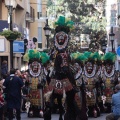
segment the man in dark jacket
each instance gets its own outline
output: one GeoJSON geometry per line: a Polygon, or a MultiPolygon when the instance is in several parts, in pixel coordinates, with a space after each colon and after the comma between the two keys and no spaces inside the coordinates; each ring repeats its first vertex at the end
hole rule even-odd
{"type": "Polygon", "coordinates": [[[16,70],[12,68],[10,71],[10,76],[6,78],[4,83],[3,84],[4,88],[5,86],[5,92],[7,97],[6,99],[7,103],[8,113],[9,120],[13,120],[13,109],[16,109],[16,114],[17,114],[16,116],[17,120],[21,120],[20,114],[21,102],[21,88],[22,88],[24,84],[23,82],[19,77],[15,76],[15,74],[16,70]]]}

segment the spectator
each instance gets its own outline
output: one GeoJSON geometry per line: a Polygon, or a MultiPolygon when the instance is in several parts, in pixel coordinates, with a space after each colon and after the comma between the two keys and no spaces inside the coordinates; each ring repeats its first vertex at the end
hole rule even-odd
{"type": "Polygon", "coordinates": [[[120,84],[120,77],[118,77],[118,84],[120,84]]]}
{"type": "MultiPolygon", "coordinates": [[[[4,97],[3,93],[2,84],[0,86],[0,120],[1,120],[5,119],[2,117],[4,117],[3,113],[4,115],[4,97]]],[[[0,77],[0,84],[2,80],[0,77]]]]}
{"type": "MultiPolygon", "coordinates": [[[[16,69],[15,76],[19,77],[23,82],[24,84],[25,82],[23,76],[20,70],[18,69],[16,69]]],[[[24,98],[23,91],[21,89],[21,96],[22,94],[21,99],[21,112],[25,112],[24,111],[22,108],[24,102],[24,98]]],[[[21,88],[23,89],[25,87],[21,88]]]]}
{"type": "Polygon", "coordinates": [[[21,120],[20,112],[21,104],[21,88],[22,88],[24,83],[23,82],[19,77],[15,76],[15,74],[16,70],[12,68],[10,71],[10,76],[6,78],[4,83],[3,84],[4,88],[5,86],[5,92],[7,95],[6,101],[7,101],[8,114],[9,120],[13,120],[13,109],[16,109],[16,116],[17,120],[21,120]]]}
{"type": "Polygon", "coordinates": [[[26,80],[25,85],[22,89],[22,111],[26,111],[25,104],[27,101],[28,96],[30,87],[29,88],[29,84],[26,80]]]}
{"type": "Polygon", "coordinates": [[[7,61],[5,59],[2,63],[1,68],[1,74],[4,79],[8,76],[8,68],[7,61]]]}
{"type": "Polygon", "coordinates": [[[5,79],[0,78],[0,87],[3,88],[3,84],[5,79]]]}
{"type": "Polygon", "coordinates": [[[16,69],[15,76],[16,76],[22,79],[22,75],[20,70],[18,69],[16,69]]]}
{"type": "Polygon", "coordinates": [[[112,95],[112,113],[110,113],[110,114],[106,116],[106,120],[120,120],[120,84],[119,84],[115,86],[115,91],[116,93],[112,95]]]}

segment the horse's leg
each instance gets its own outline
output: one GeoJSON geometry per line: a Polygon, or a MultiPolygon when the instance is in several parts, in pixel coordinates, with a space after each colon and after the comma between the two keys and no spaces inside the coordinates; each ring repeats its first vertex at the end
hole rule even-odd
{"type": "Polygon", "coordinates": [[[64,119],[69,120],[76,120],[76,113],[75,102],[74,104],[75,100],[74,97],[75,99],[75,94],[74,90],[72,90],[66,93],[67,96],[66,99],[67,107],[66,114],[66,118],[64,119]]]}
{"type": "Polygon", "coordinates": [[[44,116],[44,120],[51,120],[51,116],[52,110],[51,109],[51,105],[50,104],[52,103],[47,102],[45,103],[44,116]]]}
{"type": "Polygon", "coordinates": [[[58,105],[59,109],[59,115],[60,113],[59,120],[63,120],[62,115],[63,115],[63,111],[62,100],[62,95],[58,95],[57,98],[58,105]]]}
{"type": "Polygon", "coordinates": [[[52,109],[53,105],[54,97],[54,95],[53,92],[48,103],[47,101],[45,104],[44,116],[44,120],[51,120],[52,109]]]}

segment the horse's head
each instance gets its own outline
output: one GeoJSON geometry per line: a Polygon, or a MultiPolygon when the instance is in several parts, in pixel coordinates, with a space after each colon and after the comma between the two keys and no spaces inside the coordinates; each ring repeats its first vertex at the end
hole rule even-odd
{"type": "Polygon", "coordinates": [[[57,33],[56,32],[54,41],[56,49],[59,51],[65,50],[68,44],[69,39],[68,34],[64,33],[66,32],[61,31],[57,33]]]}

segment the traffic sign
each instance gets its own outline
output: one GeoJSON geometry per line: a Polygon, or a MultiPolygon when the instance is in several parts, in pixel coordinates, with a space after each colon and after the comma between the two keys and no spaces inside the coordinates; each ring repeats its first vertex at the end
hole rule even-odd
{"type": "Polygon", "coordinates": [[[116,51],[117,55],[120,56],[120,46],[119,46],[116,51]]]}

